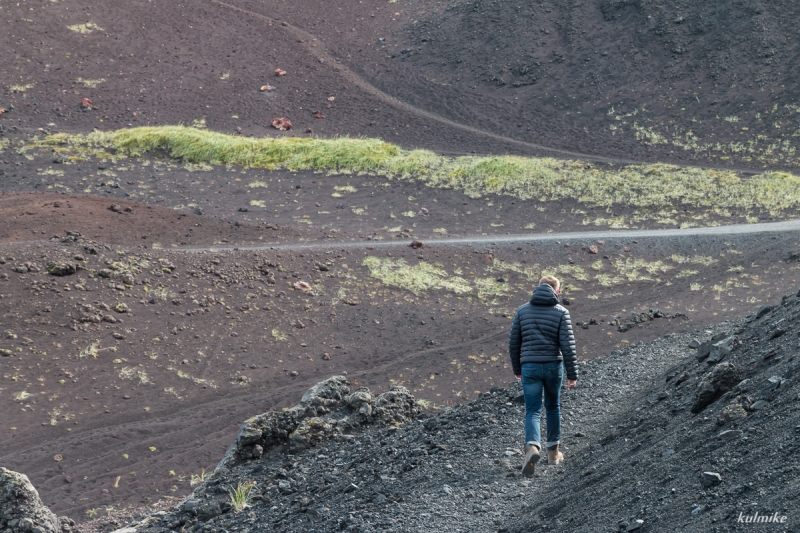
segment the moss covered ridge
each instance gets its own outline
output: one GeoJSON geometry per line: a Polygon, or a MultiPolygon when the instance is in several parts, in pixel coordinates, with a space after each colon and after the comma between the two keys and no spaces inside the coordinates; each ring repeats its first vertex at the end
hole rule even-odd
{"type": "Polygon", "coordinates": [[[227,164],[253,168],[321,171],[334,173],[379,174],[392,178],[418,181],[432,187],[457,189],[472,197],[494,194],[508,195],[525,200],[554,201],[571,199],[595,206],[629,205],[640,208],[671,209],[684,205],[714,209],[720,216],[731,216],[726,211],[768,211],[774,214],[790,209],[800,208],[800,177],[785,172],[769,171],[745,178],[736,172],[659,164],[596,168],[583,161],[541,157],[501,156],[473,156],[447,157],[425,150],[406,150],[378,139],[342,137],[327,139],[285,137],[248,138],[183,126],[135,127],[134,128],[80,135],[56,134],[39,139],[36,145],[50,147],[61,153],[93,152],[99,149],[114,150],[124,155],[134,157],[153,151],[164,151],[171,157],[188,163],[227,164]]]}

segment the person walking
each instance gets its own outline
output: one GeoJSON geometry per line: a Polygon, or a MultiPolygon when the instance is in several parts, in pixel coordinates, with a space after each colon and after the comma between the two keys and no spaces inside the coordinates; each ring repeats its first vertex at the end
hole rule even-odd
{"type": "Polygon", "coordinates": [[[547,464],[559,464],[565,459],[559,448],[561,435],[560,394],[566,367],[567,387],[573,390],[578,380],[576,348],[569,311],[559,303],[560,281],[553,276],[543,276],[529,301],[516,310],[509,336],[509,350],[513,372],[516,378],[522,382],[526,409],[525,424],[525,443],[522,473],[527,476],[533,475],[536,463],[540,460],[541,444],[540,421],[543,395],[546,414],[546,434],[547,464]]]}

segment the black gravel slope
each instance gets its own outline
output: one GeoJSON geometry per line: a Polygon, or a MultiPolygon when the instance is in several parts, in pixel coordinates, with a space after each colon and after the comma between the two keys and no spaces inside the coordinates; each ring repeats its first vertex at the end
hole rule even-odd
{"type": "MultiPolygon", "coordinates": [[[[387,426],[391,419],[355,427],[341,434],[327,426],[323,433],[334,436],[299,451],[291,440],[267,448],[258,459],[242,458],[233,466],[228,462],[173,511],[157,513],[125,533],[181,531],[225,532],[264,531],[300,532],[359,531],[515,532],[561,530],[574,532],[627,531],[796,531],[796,507],[800,486],[798,475],[798,361],[800,297],[792,296],[773,308],[764,308],[755,316],[685,335],[672,335],[582,363],[580,387],[563,393],[565,464],[557,466],[539,465],[533,478],[519,474],[523,428],[519,385],[486,391],[478,400],[431,416],[420,415],[398,426],[387,426]],[[254,483],[250,505],[239,513],[231,509],[229,489],[247,481],[254,483]],[[747,523],[738,519],[742,517],[786,517],[782,523],[747,523]]],[[[348,403],[329,408],[336,420],[346,420],[348,403]]]]}

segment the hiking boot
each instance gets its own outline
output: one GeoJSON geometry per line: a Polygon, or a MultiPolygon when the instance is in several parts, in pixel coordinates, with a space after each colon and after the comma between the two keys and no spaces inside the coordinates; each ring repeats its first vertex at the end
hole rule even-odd
{"type": "Polygon", "coordinates": [[[559,446],[557,443],[555,446],[547,448],[548,464],[552,465],[556,465],[562,463],[564,459],[563,453],[559,451],[559,446]]]}
{"type": "Polygon", "coordinates": [[[524,457],[522,469],[522,474],[526,476],[533,476],[535,469],[535,464],[540,460],[540,447],[533,445],[526,445],[524,449],[524,457]]]}

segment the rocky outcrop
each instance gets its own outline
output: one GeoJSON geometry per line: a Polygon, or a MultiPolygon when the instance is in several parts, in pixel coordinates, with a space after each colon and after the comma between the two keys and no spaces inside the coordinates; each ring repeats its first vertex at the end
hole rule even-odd
{"type": "Polygon", "coordinates": [[[738,377],[739,375],[737,368],[731,363],[724,362],[719,364],[711,371],[702,378],[697,388],[693,405],[691,411],[696,414],[701,411],[707,406],[724,393],[732,389],[739,381],[738,377]]]}
{"type": "Polygon", "coordinates": [[[277,445],[288,444],[292,452],[314,446],[326,439],[351,432],[360,426],[371,424],[398,424],[404,422],[418,414],[420,409],[411,393],[402,386],[394,386],[384,394],[373,396],[367,388],[362,387],[351,393],[347,379],[343,376],[333,376],[310,388],[302,397],[299,404],[282,412],[268,412],[251,418],[245,421],[238,432],[236,440],[217,467],[216,472],[227,469],[241,461],[258,458],[268,449],[277,445]]]}
{"type": "Polygon", "coordinates": [[[72,263],[61,261],[50,262],[47,266],[47,273],[54,276],[61,277],[68,276],[74,274],[79,270],[79,266],[72,263]]]}
{"type": "Polygon", "coordinates": [[[74,524],[67,518],[59,518],[46,507],[42,502],[37,491],[25,475],[0,467],[0,533],[66,533],[71,531],[74,524]]]}

